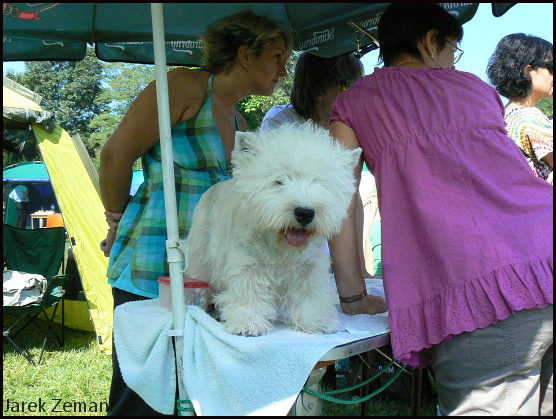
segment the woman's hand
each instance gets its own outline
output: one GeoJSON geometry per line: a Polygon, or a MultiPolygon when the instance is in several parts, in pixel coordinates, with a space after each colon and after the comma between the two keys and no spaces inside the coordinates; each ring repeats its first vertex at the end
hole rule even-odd
{"type": "Polygon", "coordinates": [[[384,312],[387,310],[385,299],[379,296],[367,295],[365,297],[358,301],[351,303],[340,303],[342,310],[345,314],[351,315],[362,314],[370,314],[372,315],[384,312]]]}
{"type": "Polygon", "coordinates": [[[107,258],[110,254],[112,246],[115,240],[117,228],[118,228],[119,222],[123,215],[123,213],[116,213],[108,211],[105,211],[106,220],[110,228],[109,228],[106,239],[101,242],[100,248],[104,253],[107,258]]]}

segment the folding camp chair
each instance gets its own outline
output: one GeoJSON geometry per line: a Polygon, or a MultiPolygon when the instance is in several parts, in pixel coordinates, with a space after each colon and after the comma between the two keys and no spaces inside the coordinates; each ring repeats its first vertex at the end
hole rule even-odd
{"type": "Polygon", "coordinates": [[[8,328],[3,331],[3,335],[32,365],[36,365],[29,353],[21,348],[13,339],[32,322],[38,328],[44,337],[38,363],[40,364],[44,353],[46,342],[49,340],[54,343],[53,335],[60,346],[64,346],[64,309],[63,300],[64,288],[69,278],[68,274],[58,275],[63,264],[65,248],[65,229],[61,227],[40,229],[20,229],[4,224],[3,229],[3,255],[5,268],[12,270],[41,275],[45,277],[48,283],[45,293],[39,301],[23,306],[15,306],[3,307],[3,314],[14,314],[17,318],[8,328]],[[61,338],[53,327],[53,320],[60,302],[62,302],[62,327],[61,338]],[[46,322],[46,327],[37,321],[41,312],[46,322]],[[52,314],[49,318],[45,310],[54,306],[52,314]]]}

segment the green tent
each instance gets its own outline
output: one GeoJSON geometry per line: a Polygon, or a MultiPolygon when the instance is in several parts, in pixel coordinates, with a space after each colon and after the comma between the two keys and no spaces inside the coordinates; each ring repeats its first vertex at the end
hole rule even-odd
{"type": "Polygon", "coordinates": [[[8,180],[12,182],[17,182],[21,181],[26,182],[32,181],[37,182],[49,182],[50,180],[48,172],[43,162],[33,161],[31,162],[27,162],[21,163],[4,168],[3,173],[4,181],[8,180]]]}
{"type": "MultiPolygon", "coordinates": [[[[23,185],[28,188],[30,201],[29,206],[29,213],[33,213],[41,209],[49,210],[53,204],[57,212],[58,206],[46,167],[43,162],[26,162],[6,167],[3,171],[3,200],[5,207],[4,223],[15,226],[16,216],[15,203],[12,199],[8,199],[9,194],[17,185],[23,185]]],[[[28,227],[31,227],[29,218],[27,223],[28,227]]]]}
{"type": "MultiPolygon", "coordinates": [[[[56,198],[56,210],[62,213],[68,239],[79,274],[86,301],[79,298],[66,300],[66,325],[86,330],[94,330],[97,335],[97,341],[101,349],[107,352],[111,351],[112,341],[113,305],[111,289],[106,279],[106,273],[108,261],[99,248],[99,243],[106,235],[106,222],[103,214],[104,210],[98,191],[98,176],[79,137],[72,137],[56,123],[51,132],[35,121],[32,125],[33,133],[39,146],[44,163],[26,163],[7,168],[7,172],[20,182],[33,173],[38,174],[45,185],[51,184],[56,198]],[[48,179],[44,178],[45,169],[39,166],[46,166],[48,179]]],[[[3,82],[3,104],[5,108],[16,108],[20,110],[19,114],[32,114],[26,110],[39,112],[43,112],[36,94],[4,77],[3,82]]],[[[45,209],[50,209],[52,204],[49,200],[45,209]]],[[[59,318],[57,311],[55,321],[59,318]]]]}

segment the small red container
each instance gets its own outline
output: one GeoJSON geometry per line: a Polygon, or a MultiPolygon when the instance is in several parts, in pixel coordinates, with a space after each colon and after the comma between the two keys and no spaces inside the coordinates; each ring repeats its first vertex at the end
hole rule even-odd
{"type": "MultiPolygon", "coordinates": [[[[184,277],[185,305],[194,305],[200,307],[207,312],[208,300],[209,283],[204,281],[186,277],[184,277]]],[[[170,276],[163,276],[158,278],[159,286],[159,300],[160,306],[170,311],[172,310],[171,290],[170,283],[170,276]]]]}

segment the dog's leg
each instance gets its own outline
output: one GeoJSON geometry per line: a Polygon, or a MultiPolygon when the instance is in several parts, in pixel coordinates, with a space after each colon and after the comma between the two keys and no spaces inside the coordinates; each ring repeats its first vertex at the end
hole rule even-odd
{"type": "Polygon", "coordinates": [[[211,273],[211,269],[213,265],[211,262],[211,247],[209,242],[211,235],[210,227],[213,225],[212,220],[216,217],[212,214],[215,210],[214,199],[214,189],[211,188],[203,194],[193,215],[191,228],[187,237],[186,244],[186,276],[211,283],[212,282],[211,273]]]}
{"type": "Polygon", "coordinates": [[[277,295],[269,284],[269,279],[261,270],[251,267],[245,267],[237,274],[229,276],[226,286],[226,290],[216,295],[214,301],[216,306],[220,311],[220,318],[229,333],[247,336],[256,336],[266,334],[272,329],[271,321],[276,318],[276,303],[277,295]]]}
{"type": "Polygon", "coordinates": [[[337,310],[333,304],[332,295],[332,290],[328,272],[329,262],[317,260],[312,268],[308,267],[299,271],[296,278],[293,279],[284,299],[284,305],[287,311],[286,317],[286,321],[295,328],[306,333],[332,333],[336,331],[339,323],[337,310]]]}

